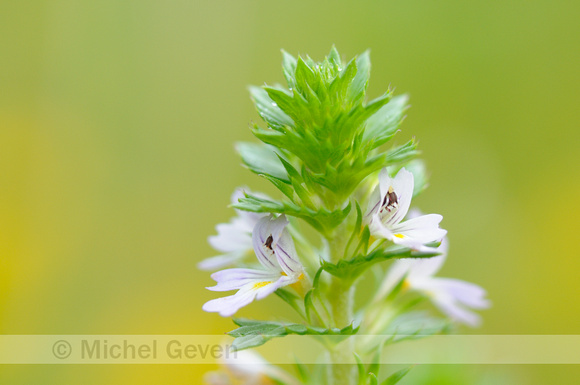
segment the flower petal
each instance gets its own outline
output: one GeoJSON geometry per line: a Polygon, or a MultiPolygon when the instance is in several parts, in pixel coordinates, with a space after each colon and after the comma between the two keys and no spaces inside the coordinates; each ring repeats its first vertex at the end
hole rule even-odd
{"type": "Polygon", "coordinates": [[[240,260],[248,253],[244,252],[232,252],[208,258],[207,258],[199,262],[197,266],[200,270],[204,270],[208,271],[215,270],[231,265],[240,260]]]}
{"type": "MultiPolygon", "coordinates": [[[[247,385],[256,385],[260,384],[271,383],[271,381],[264,378],[266,377],[279,380],[282,383],[289,385],[296,385],[301,383],[291,375],[276,366],[269,363],[257,353],[252,350],[242,350],[233,355],[226,355],[221,359],[221,363],[226,366],[235,379],[247,385]]],[[[211,383],[211,385],[221,385],[232,384],[229,380],[225,383],[211,383]]]]}
{"type": "Polygon", "coordinates": [[[217,312],[224,317],[229,317],[236,313],[241,308],[249,304],[255,299],[257,292],[250,287],[248,287],[239,291],[233,295],[208,301],[203,305],[202,310],[209,312],[217,312]]]}
{"type": "Polygon", "coordinates": [[[252,248],[251,233],[251,227],[248,232],[246,224],[238,218],[234,218],[230,223],[217,224],[216,229],[218,234],[213,236],[208,237],[209,244],[216,250],[226,253],[230,252],[250,249],[252,248]]]}
{"type": "Polygon", "coordinates": [[[298,276],[303,273],[304,269],[298,258],[294,243],[290,234],[287,229],[284,229],[275,246],[274,251],[278,262],[284,272],[289,276],[298,276]]]}
{"type": "Polygon", "coordinates": [[[244,378],[245,376],[265,373],[269,363],[257,353],[251,350],[242,350],[233,355],[225,355],[222,361],[235,376],[244,378]]]}
{"type": "Polygon", "coordinates": [[[216,272],[210,276],[216,281],[217,285],[207,288],[208,290],[217,291],[227,291],[241,289],[248,285],[255,285],[256,283],[277,281],[281,274],[269,271],[252,269],[235,268],[233,269],[228,269],[216,272]]]}
{"type": "Polygon", "coordinates": [[[440,255],[435,257],[427,258],[407,259],[404,261],[408,261],[410,266],[409,273],[409,281],[411,282],[415,279],[421,279],[427,277],[431,277],[437,273],[440,269],[445,261],[445,255],[440,255]]]}
{"type": "Polygon", "coordinates": [[[387,296],[401,281],[403,279],[407,276],[409,272],[410,266],[406,261],[401,259],[396,261],[392,263],[383,282],[380,287],[375,297],[375,301],[381,300],[387,296]]]}
{"type": "Polygon", "coordinates": [[[454,298],[461,303],[471,308],[478,309],[485,309],[490,307],[490,301],[485,298],[487,294],[485,289],[475,284],[457,279],[447,278],[437,278],[437,283],[441,288],[445,290],[454,298]]]}
{"type": "Polygon", "coordinates": [[[432,299],[434,304],[444,313],[450,318],[455,321],[465,324],[472,327],[478,327],[481,323],[481,317],[477,314],[458,305],[452,298],[441,296],[437,296],[432,299]]]}
{"type": "Polygon", "coordinates": [[[413,283],[414,289],[422,291],[429,295],[434,304],[444,313],[449,317],[454,320],[474,327],[480,324],[480,316],[470,310],[469,308],[483,309],[489,307],[489,302],[483,298],[485,291],[476,285],[459,280],[442,278],[427,278],[413,283]]]}
{"type": "Polygon", "coordinates": [[[392,241],[394,237],[390,229],[383,223],[379,215],[380,214],[375,214],[370,221],[369,226],[370,233],[374,236],[387,239],[392,241]]]}
{"type": "Polygon", "coordinates": [[[289,222],[284,214],[283,214],[276,218],[275,219],[272,215],[269,217],[270,221],[268,223],[268,232],[272,235],[273,239],[273,243],[276,244],[279,240],[282,234],[289,222]]]}
{"type": "Polygon", "coordinates": [[[389,189],[393,184],[393,179],[391,178],[390,177],[388,173],[387,168],[383,168],[379,173],[379,188],[381,201],[387,194],[389,189]]]}
{"type": "Polygon", "coordinates": [[[286,286],[292,283],[292,279],[285,276],[280,276],[277,280],[270,283],[266,285],[264,285],[257,289],[256,299],[260,300],[271,294],[281,287],[286,286]]]}
{"type": "Polygon", "coordinates": [[[413,194],[414,184],[414,177],[412,173],[403,168],[401,168],[391,183],[398,200],[398,207],[396,212],[391,219],[390,223],[394,224],[398,223],[406,216],[410,206],[413,194]]]}
{"type": "Polygon", "coordinates": [[[259,262],[267,269],[271,271],[282,271],[282,270],[277,261],[274,251],[275,242],[280,238],[283,229],[284,229],[286,218],[282,216],[276,219],[272,215],[260,219],[254,228],[252,236],[253,247],[259,262]]]}
{"type": "Polygon", "coordinates": [[[377,213],[380,209],[380,205],[382,201],[382,198],[380,190],[380,185],[377,185],[373,191],[369,199],[369,202],[365,216],[365,223],[371,222],[370,221],[371,216],[377,213]]]}
{"type": "MultiPolygon", "coordinates": [[[[233,315],[241,308],[256,300],[262,299],[269,295],[279,288],[291,283],[290,278],[283,276],[271,276],[265,276],[259,279],[251,279],[238,277],[237,282],[245,281],[245,283],[238,292],[233,295],[208,301],[203,305],[202,309],[209,312],[219,312],[220,316],[228,317],[233,315]]],[[[245,274],[260,273],[257,270],[253,271],[249,269],[230,269],[219,273],[227,272],[226,275],[232,275],[231,270],[242,270],[247,270],[241,276],[245,274]]],[[[229,286],[228,282],[224,282],[224,287],[229,286]]],[[[215,287],[207,289],[215,289],[215,287]]]]}
{"type": "Polygon", "coordinates": [[[394,233],[394,237],[393,241],[398,244],[404,245],[410,247],[416,247],[428,243],[440,240],[446,235],[447,231],[438,227],[442,219],[442,216],[437,214],[429,214],[411,219],[391,227],[391,231],[394,233]]]}
{"type": "Polygon", "coordinates": [[[441,268],[447,258],[448,242],[446,236],[442,241],[441,245],[437,248],[433,250],[442,254],[441,255],[429,258],[413,259],[404,259],[409,262],[409,266],[410,266],[408,278],[410,282],[417,279],[434,276],[441,268]]]}

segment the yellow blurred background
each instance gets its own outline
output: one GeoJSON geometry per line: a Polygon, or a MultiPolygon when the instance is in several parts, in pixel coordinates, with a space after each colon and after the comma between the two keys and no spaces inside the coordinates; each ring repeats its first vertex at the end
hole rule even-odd
{"type": "MultiPolygon", "coordinates": [[[[378,96],[391,84],[400,93],[409,92],[412,106],[397,142],[416,136],[431,175],[431,187],[416,202],[424,211],[441,213],[451,241],[451,255],[441,274],[475,282],[487,288],[494,307],[484,313],[484,327],[464,333],[503,334],[580,334],[580,253],[577,246],[580,212],[578,105],[580,50],[579,3],[565,0],[417,1],[371,0],[355,1],[196,1],[174,0],[26,1],[0,0],[0,334],[220,334],[233,328],[230,320],[202,312],[201,305],[216,295],[203,289],[213,281],[195,265],[201,259],[215,254],[206,242],[217,223],[227,221],[234,213],[227,207],[232,190],[240,185],[266,189],[266,184],[241,166],[232,146],[236,140],[252,140],[247,123],[259,119],[247,95],[246,85],[282,82],[280,48],[321,59],[334,43],[346,59],[370,48],[373,68],[369,95],[378,96]]],[[[205,366],[71,366],[1,366],[1,384],[199,384],[205,366]]],[[[574,384],[580,377],[579,366],[470,366],[441,368],[417,367],[408,378],[408,385],[434,370],[456,373],[440,384],[499,383],[501,377],[511,384],[574,384]]],[[[241,311],[242,315],[265,317],[278,306],[282,315],[288,312],[274,295],[241,311]]]]}

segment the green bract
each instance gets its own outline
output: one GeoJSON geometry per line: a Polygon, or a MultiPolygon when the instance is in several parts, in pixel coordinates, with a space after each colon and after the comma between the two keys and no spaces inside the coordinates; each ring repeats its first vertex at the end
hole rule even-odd
{"type": "Polygon", "coordinates": [[[269,180],[288,198],[289,202],[261,203],[250,197],[235,207],[240,209],[258,212],[286,213],[301,217],[322,232],[328,231],[340,224],[343,220],[350,195],[368,175],[384,167],[407,161],[417,153],[414,140],[381,153],[378,148],[388,143],[394,136],[403,119],[407,104],[406,96],[393,97],[390,90],[380,97],[367,101],[366,91],[370,75],[370,61],[368,51],[346,63],[343,63],[337,50],[333,48],[328,56],[319,64],[308,57],[297,59],[283,51],[283,69],[288,88],[277,86],[250,87],[250,93],[257,109],[264,122],[251,128],[254,135],[265,144],[240,143],[237,148],[246,167],[269,180]],[[291,209],[296,205],[308,208],[302,211],[291,209]],[[320,215],[325,217],[321,224],[320,215]]]}

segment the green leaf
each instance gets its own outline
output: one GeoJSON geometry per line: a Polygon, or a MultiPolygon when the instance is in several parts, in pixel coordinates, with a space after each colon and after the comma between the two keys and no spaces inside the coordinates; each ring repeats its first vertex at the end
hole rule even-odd
{"type": "Polygon", "coordinates": [[[309,325],[268,321],[261,321],[237,318],[232,321],[240,327],[227,333],[229,335],[235,338],[232,347],[233,351],[237,351],[262,345],[271,339],[293,334],[300,335],[329,335],[344,336],[353,335],[358,332],[358,327],[355,327],[351,324],[341,329],[335,328],[326,329],[309,325]]]}
{"type": "Polygon", "coordinates": [[[262,144],[257,144],[246,142],[238,142],[236,145],[236,149],[242,158],[243,163],[253,172],[257,174],[263,174],[289,183],[289,179],[285,169],[273,147],[262,144]]]}
{"type": "Polygon", "coordinates": [[[342,61],[339,53],[335,46],[333,45],[329,54],[328,57],[329,62],[333,64],[338,67],[342,67],[342,61]]]}
{"type": "Polygon", "coordinates": [[[340,76],[338,76],[334,79],[329,88],[329,92],[335,100],[335,103],[345,103],[347,99],[347,93],[352,82],[356,75],[357,71],[357,67],[356,60],[352,59],[347,65],[340,73],[340,76]]]}
{"type": "Polygon", "coordinates": [[[295,202],[294,197],[294,191],[291,185],[287,184],[287,182],[282,181],[279,179],[263,174],[259,175],[263,177],[269,181],[285,195],[293,202],[295,202]]]}
{"type": "Polygon", "coordinates": [[[311,376],[307,367],[303,364],[297,360],[295,364],[296,366],[296,370],[299,376],[300,380],[304,383],[308,381],[311,376]]]}
{"type": "Polygon", "coordinates": [[[282,288],[275,290],[275,294],[287,303],[303,318],[305,318],[305,313],[303,307],[301,306],[302,302],[302,298],[291,292],[282,288]]]}
{"type": "MultiPolygon", "coordinates": [[[[317,318],[320,324],[325,324],[325,319],[320,313],[314,301],[315,297],[318,303],[323,310],[328,314],[328,309],[326,309],[324,302],[320,301],[318,288],[321,274],[323,270],[322,268],[319,268],[316,273],[314,278],[312,287],[306,294],[304,298],[304,307],[307,321],[312,323],[312,317],[313,313],[317,318]]],[[[329,319],[329,313],[327,317],[329,319]]]]}
{"type": "Polygon", "coordinates": [[[414,159],[405,165],[405,168],[413,174],[414,178],[414,183],[413,198],[425,190],[428,186],[428,180],[427,173],[425,165],[423,161],[419,159],[414,159]]]}
{"type": "Polygon", "coordinates": [[[299,172],[287,161],[281,157],[279,157],[290,179],[293,188],[295,193],[300,199],[304,205],[310,209],[315,209],[315,207],[311,200],[309,193],[305,187],[303,179],[299,172]]]}
{"type": "Polygon", "coordinates": [[[241,210],[260,213],[271,213],[284,214],[303,219],[322,234],[326,234],[335,227],[339,225],[346,217],[350,211],[351,207],[350,203],[343,209],[339,209],[332,211],[322,208],[315,210],[300,206],[292,202],[283,202],[275,201],[253,195],[246,192],[244,198],[240,198],[238,203],[233,204],[233,207],[241,210]]]}
{"type": "Polygon", "coordinates": [[[296,69],[297,60],[290,54],[284,50],[282,50],[283,58],[282,64],[283,68],[283,72],[288,84],[289,89],[293,89],[295,86],[295,76],[294,76],[296,69]]]}
{"type": "Polygon", "coordinates": [[[296,87],[298,91],[305,96],[310,88],[313,92],[317,92],[321,79],[316,76],[314,71],[309,66],[300,56],[297,61],[295,76],[296,82],[296,87]]]}
{"type": "Polygon", "coordinates": [[[378,249],[373,251],[367,255],[360,255],[350,260],[341,260],[336,264],[325,261],[322,262],[322,268],[329,273],[340,278],[348,280],[354,280],[359,276],[367,269],[376,263],[391,259],[400,258],[429,258],[440,254],[437,252],[423,252],[415,251],[409,248],[394,247],[386,249],[378,249]]]}
{"type": "Polygon", "coordinates": [[[361,385],[366,385],[366,381],[367,375],[366,370],[363,364],[359,355],[355,352],[353,352],[353,354],[357,363],[358,377],[358,384],[361,385]]]}
{"type": "Polygon", "coordinates": [[[407,108],[408,96],[406,95],[400,95],[391,99],[367,120],[363,140],[366,142],[372,142],[371,148],[373,149],[380,146],[385,143],[393,137],[402,121],[407,108]]]}
{"type": "Polygon", "coordinates": [[[375,377],[376,375],[375,379],[379,376],[380,364],[380,359],[381,357],[384,344],[380,344],[376,349],[374,360],[369,366],[368,372],[373,374],[375,377]]]}
{"type": "MultiPolygon", "coordinates": [[[[356,222],[353,228],[353,230],[345,248],[344,258],[346,258],[349,253],[350,248],[353,241],[361,234],[362,230],[361,231],[362,225],[362,211],[357,201],[355,201],[356,213],[356,222]]],[[[359,250],[355,250],[355,251],[351,253],[351,255],[356,253],[359,250]]]]}
{"type": "Polygon", "coordinates": [[[386,380],[381,383],[381,385],[394,385],[398,383],[412,368],[413,367],[409,367],[398,371],[393,374],[386,379],[386,380]]]}
{"type": "Polygon", "coordinates": [[[264,88],[254,86],[250,86],[249,89],[251,96],[260,115],[268,124],[271,127],[275,129],[280,130],[287,126],[294,126],[293,120],[281,110],[278,106],[270,97],[264,88]]]}
{"type": "Polygon", "coordinates": [[[427,311],[409,311],[407,310],[391,322],[386,329],[380,332],[392,337],[386,342],[390,344],[408,340],[418,339],[434,335],[447,333],[453,325],[447,320],[431,316],[427,311]]]}
{"type": "Polygon", "coordinates": [[[367,50],[356,58],[356,64],[357,70],[356,75],[352,81],[349,88],[348,93],[348,99],[354,102],[358,101],[364,97],[370,76],[370,52],[367,50]]]}
{"type": "Polygon", "coordinates": [[[262,87],[267,93],[271,100],[276,103],[278,107],[294,121],[296,121],[295,117],[300,115],[300,111],[297,107],[292,95],[289,95],[286,91],[273,87],[267,86],[262,87]]]}
{"type": "Polygon", "coordinates": [[[386,164],[391,164],[405,162],[416,156],[418,153],[417,148],[417,144],[414,138],[409,141],[403,145],[396,147],[392,149],[386,153],[385,158],[386,164]]]}

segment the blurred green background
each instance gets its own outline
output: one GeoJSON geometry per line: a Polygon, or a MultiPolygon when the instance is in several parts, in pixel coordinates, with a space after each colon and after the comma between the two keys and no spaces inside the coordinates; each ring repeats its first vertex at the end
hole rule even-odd
{"type": "MultiPolygon", "coordinates": [[[[397,142],[416,136],[431,174],[431,187],[417,202],[424,211],[442,213],[451,241],[451,254],[442,274],[473,281],[487,288],[494,307],[484,313],[484,327],[466,333],[503,334],[580,334],[578,222],[580,215],[578,155],[578,102],[580,51],[579,3],[570,1],[464,0],[264,1],[111,1],[24,1],[0,0],[0,333],[5,334],[220,334],[232,328],[231,321],[201,311],[202,303],[216,296],[202,288],[211,284],[208,274],[196,271],[196,261],[214,254],[206,241],[217,223],[230,219],[229,196],[238,184],[263,189],[266,184],[241,166],[232,143],[251,139],[247,122],[259,119],[247,95],[246,85],[282,82],[280,48],[322,59],[334,42],[346,59],[370,47],[373,66],[369,94],[376,97],[390,85],[410,94],[412,106],[397,142]]],[[[65,366],[2,366],[0,384],[199,384],[203,366],[65,366]]],[[[579,366],[539,366],[474,366],[452,367],[459,377],[440,384],[474,383],[485,378],[508,378],[510,384],[573,384],[580,376],[579,366]]],[[[274,296],[242,310],[242,315],[264,316],[275,305],[286,311],[274,296]]],[[[435,369],[425,366],[414,368],[415,381],[435,369]]]]}

